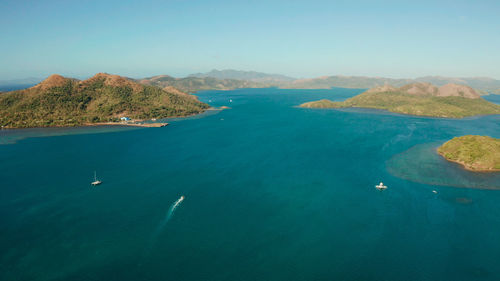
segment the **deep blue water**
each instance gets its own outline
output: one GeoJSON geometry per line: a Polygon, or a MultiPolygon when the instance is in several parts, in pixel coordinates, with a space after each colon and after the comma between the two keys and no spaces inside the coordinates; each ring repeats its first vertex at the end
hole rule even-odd
{"type": "Polygon", "coordinates": [[[433,147],[455,136],[477,134],[500,137],[500,115],[458,120],[411,117],[373,110],[319,110],[296,108],[299,103],[324,98],[341,100],[363,91],[348,89],[313,90],[245,89],[225,92],[214,91],[200,93],[200,99],[215,106],[228,105],[231,109],[182,120],[173,120],[168,127],[143,129],[116,128],[44,129],[0,131],[0,280],[404,280],[500,280],[500,195],[498,174],[473,174],[435,156],[433,147]],[[95,169],[104,183],[96,188],[89,186],[95,169]],[[382,180],[389,188],[381,193],[373,187],[382,180]],[[172,211],[172,205],[182,194],[186,198],[172,211]]]}
{"type": "Polygon", "coordinates": [[[37,84],[35,84],[29,83],[31,84],[19,84],[5,85],[7,84],[0,85],[0,92],[5,92],[19,90],[28,88],[33,86],[37,84]]]}

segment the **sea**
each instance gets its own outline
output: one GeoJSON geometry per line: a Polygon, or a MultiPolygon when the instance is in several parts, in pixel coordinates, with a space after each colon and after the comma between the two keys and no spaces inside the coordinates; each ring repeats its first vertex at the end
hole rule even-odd
{"type": "MultiPolygon", "coordinates": [[[[166,280],[185,281],[362,280],[416,280],[500,280],[500,173],[473,173],[441,158],[436,152],[437,146],[456,136],[472,134],[500,137],[500,116],[484,116],[461,119],[448,119],[408,116],[370,109],[307,109],[298,107],[301,103],[325,98],[340,101],[364,91],[359,89],[296,90],[269,88],[199,92],[198,98],[214,107],[229,106],[223,110],[211,110],[198,116],[164,120],[170,124],[162,128],[102,127],[0,130],[0,280],[166,280]],[[103,184],[93,187],[94,171],[103,184]],[[381,191],[375,188],[381,181],[389,188],[381,191]]],[[[485,98],[500,104],[500,95],[485,98]]]]}

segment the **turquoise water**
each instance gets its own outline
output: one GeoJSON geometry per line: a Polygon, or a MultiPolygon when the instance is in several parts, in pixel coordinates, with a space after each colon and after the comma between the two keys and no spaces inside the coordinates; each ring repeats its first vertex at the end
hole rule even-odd
{"type": "Polygon", "coordinates": [[[303,102],[323,98],[341,100],[363,91],[348,89],[313,90],[246,89],[223,92],[202,92],[199,98],[216,106],[228,105],[232,109],[211,112],[199,117],[172,121],[168,127],[143,129],[115,128],[48,129],[1,131],[0,160],[0,280],[498,280],[500,275],[500,191],[491,189],[499,186],[498,174],[472,174],[451,163],[433,157],[433,146],[458,135],[481,134],[500,137],[500,115],[456,120],[412,117],[371,110],[316,110],[293,107],[303,102]],[[94,170],[104,183],[96,188],[90,186],[94,170]],[[447,170],[437,183],[428,166],[434,171],[447,170]],[[381,181],[390,187],[381,193],[373,187],[381,181]],[[412,159],[428,159],[427,165],[416,165],[412,159]],[[186,198],[173,209],[173,205],[182,195],[186,198]],[[467,181],[465,185],[456,180],[456,176],[467,181]]]}

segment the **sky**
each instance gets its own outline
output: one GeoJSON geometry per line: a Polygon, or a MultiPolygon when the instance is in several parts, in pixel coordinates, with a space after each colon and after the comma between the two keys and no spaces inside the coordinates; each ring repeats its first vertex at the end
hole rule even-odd
{"type": "Polygon", "coordinates": [[[412,78],[429,75],[464,77],[484,76],[500,79],[500,1],[317,1],[313,0],[255,1],[222,0],[218,1],[178,0],[169,1],[41,0],[0,0],[0,80],[18,79],[29,77],[45,77],[53,73],[79,78],[88,77],[98,72],[105,72],[137,78],[163,74],[182,77],[192,73],[221,69],[251,70],[270,73],[278,73],[300,78],[305,78],[329,75],[356,75],[398,78],[412,78]]]}

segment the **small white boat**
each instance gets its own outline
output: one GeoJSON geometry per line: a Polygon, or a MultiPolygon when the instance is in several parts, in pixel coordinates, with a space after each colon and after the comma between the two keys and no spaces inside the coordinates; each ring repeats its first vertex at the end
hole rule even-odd
{"type": "Polygon", "coordinates": [[[233,102],[231,98],[230,100],[228,101],[232,103],[233,102]]]}
{"type": "Polygon", "coordinates": [[[436,190],[432,190],[433,193],[436,194],[437,194],[437,191],[436,190]]]}
{"type": "Polygon", "coordinates": [[[386,187],[381,181],[380,184],[375,186],[377,189],[382,190],[387,189],[387,185],[386,187]]]}
{"type": "Polygon", "coordinates": [[[174,204],[172,208],[174,211],[175,209],[176,208],[177,208],[184,199],[186,197],[182,196],[174,203],[174,204]]]}
{"type": "Polygon", "coordinates": [[[98,180],[96,176],[96,171],[94,174],[94,181],[90,183],[92,184],[90,185],[96,186],[101,184],[103,182],[99,180],[98,180]]]}

